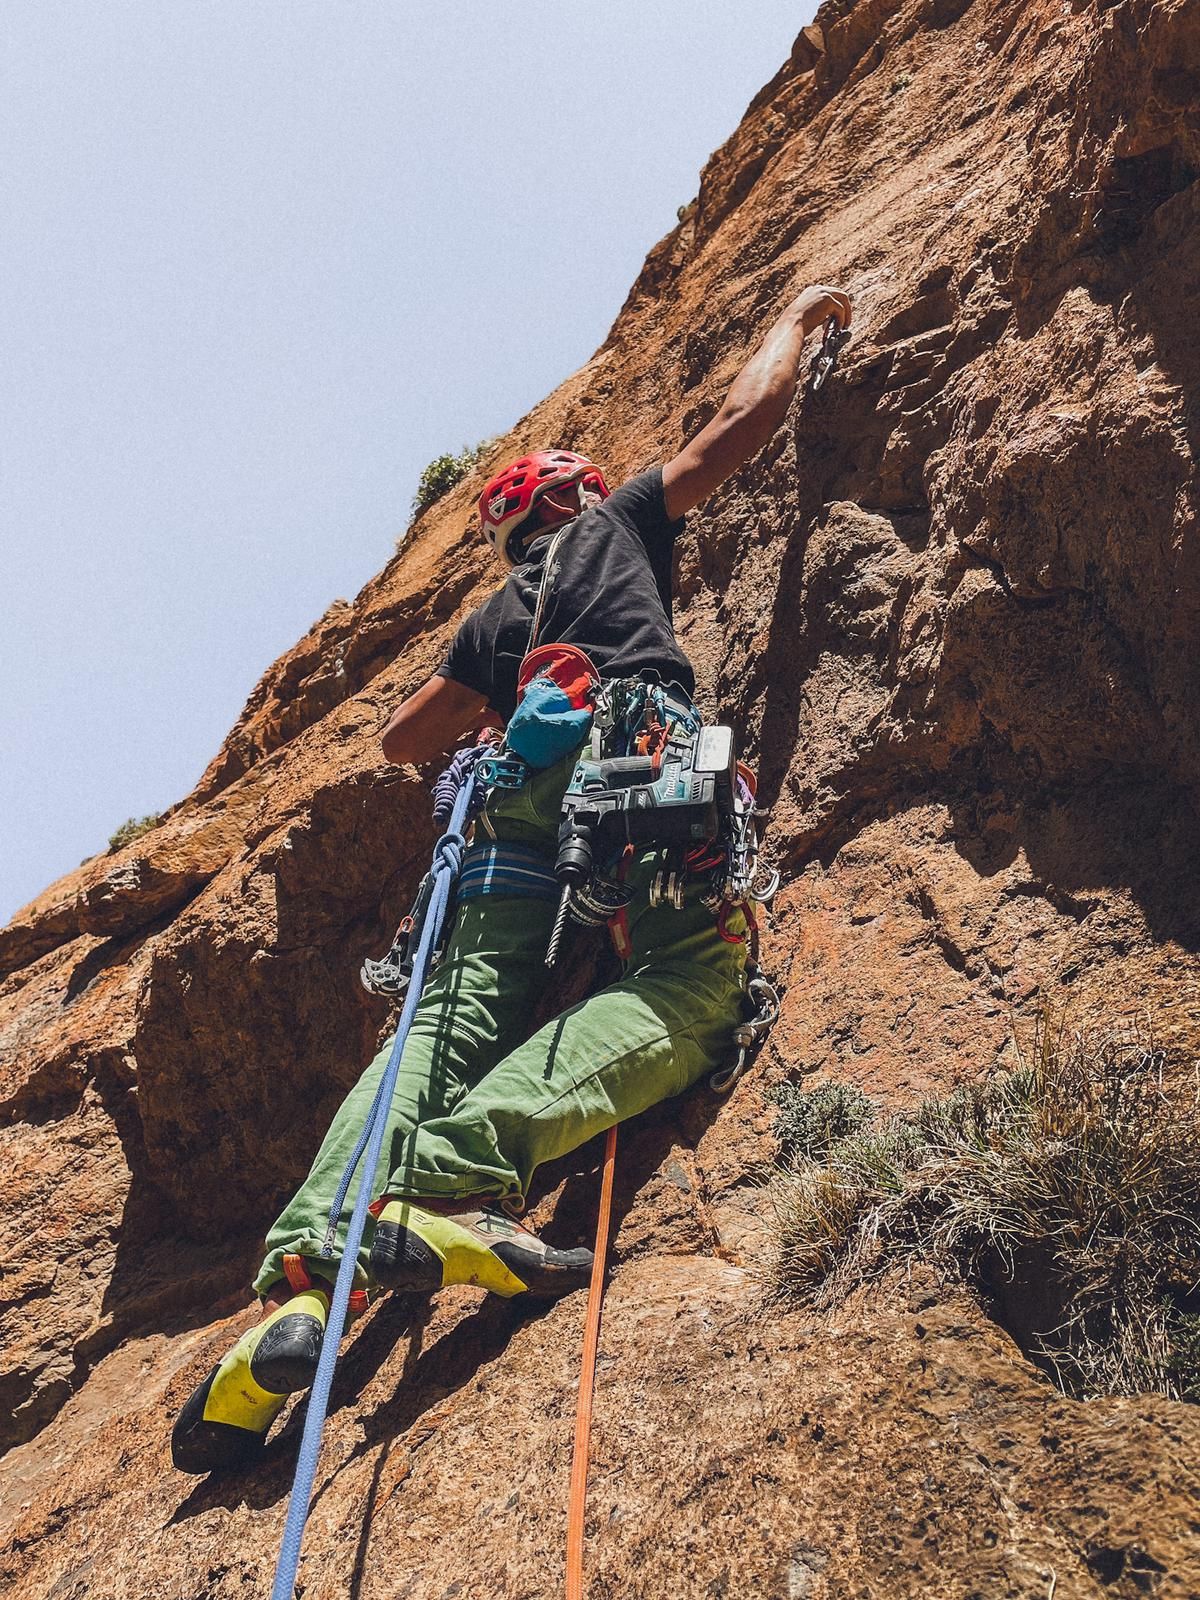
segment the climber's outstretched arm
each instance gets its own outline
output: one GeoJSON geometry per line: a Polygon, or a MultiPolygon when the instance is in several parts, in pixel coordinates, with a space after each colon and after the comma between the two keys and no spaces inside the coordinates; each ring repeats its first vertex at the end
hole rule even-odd
{"type": "Polygon", "coordinates": [[[403,702],[392,716],[382,736],[382,751],[390,762],[419,764],[452,751],[462,740],[462,735],[477,722],[488,704],[484,696],[450,678],[439,675],[431,678],[403,702]]]}
{"type": "Polygon", "coordinates": [[[805,338],[832,314],[843,328],[851,323],[851,300],[844,292],[821,285],[806,288],[785,310],[736,379],[719,413],[662,469],[666,513],[674,520],[690,510],[764,446],[784,419],[799,379],[801,355],[805,338]]]}

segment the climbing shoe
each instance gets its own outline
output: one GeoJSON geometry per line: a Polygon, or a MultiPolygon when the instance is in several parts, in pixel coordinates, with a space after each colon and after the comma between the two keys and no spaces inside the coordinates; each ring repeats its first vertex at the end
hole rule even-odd
{"type": "MultiPolygon", "coordinates": [[[[269,1428],[291,1394],[309,1387],[315,1376],[329,1313],[330,1296],[326,1287],[315,1287],[301,1256],[284,1256],[285,1274],[293,1294],[246,1334],[190,1396],[179,1416],[172,1434],[172,1459],[177,1469],[194,1474],[249,1464],[262,1449],[269,1428]]],[[[365,1291],[354,1291],[349,1304],[352,1317],[366,1308],[365,1291]]]]}
{"type": "Polygon", "coordinates": [[[497,1207],[441,1215],[410,1201],[385,1198],[379,1206],[370,1258],[371,1272],[385,1288],[426,1292],[454,1284],[475,1284],[505,1298],[523,1294],[551,1299],[588,1284],[592,1267],[592,1252],[587,1249],[560,1250],[549,1246],[497,1207]]]}

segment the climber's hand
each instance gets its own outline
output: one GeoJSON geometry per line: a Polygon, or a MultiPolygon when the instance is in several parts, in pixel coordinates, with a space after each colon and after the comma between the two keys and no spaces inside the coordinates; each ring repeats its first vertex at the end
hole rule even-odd
{"type": "Polygon", "coordinates": [[[815,330],[821,328],[830,316],[835,317],[840,328],[844,329],[850,326],[852,315],[852,304],[850,296],[843,291],[823,285],[812,285],[804,289],[793,302],[789,310],[800,319],[806,336],[815,330]]]}

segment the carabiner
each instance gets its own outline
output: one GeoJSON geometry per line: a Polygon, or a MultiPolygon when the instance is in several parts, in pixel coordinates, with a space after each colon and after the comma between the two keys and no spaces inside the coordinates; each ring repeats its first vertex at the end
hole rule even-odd
{"type": "Polygon", "coordinates": [[[781,875],[778,869],[768,869],[768,875],[764,886],[760,889],[752,882],[748,892],[749,898],[762,905],[769,905],[774,898],[781,885],[781,875]]]}
{"type": "Polygon", "coordinates": [[[836,316],[831,314],[826,320],[821,347],[814,360],[808,385],[808,394],[814,396],[821,390],[826,380],[836,368],[841,348],[850,339],[850,331],[841,327],[836,316]]]}

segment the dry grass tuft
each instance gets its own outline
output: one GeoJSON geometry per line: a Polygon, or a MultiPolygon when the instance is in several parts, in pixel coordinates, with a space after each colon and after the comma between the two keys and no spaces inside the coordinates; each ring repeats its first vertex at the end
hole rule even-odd
{"type": "MultiPolygon", "coordinates": [[[[795,1137],[796,1107],[783,1103],[778,1127],[786,1158],[774,1185],[780,1236],[774,1279],[780,1293],[828,1308],[896,1262],[921,1260],[987,1294],[999,1319],[1070,1394],[1148,1392],[1200,1400],[1200,1100],[1195,1079],[1167,1059],[1142,1027],[1076,1029],[1046,1013],[1016,1070],[923,1104],[911,1115],[863,1121],[822,1141],[795,1137]]],[[[814,1090],[803,1127],[843,1119],[845,1090],[814,1090]]]]}

